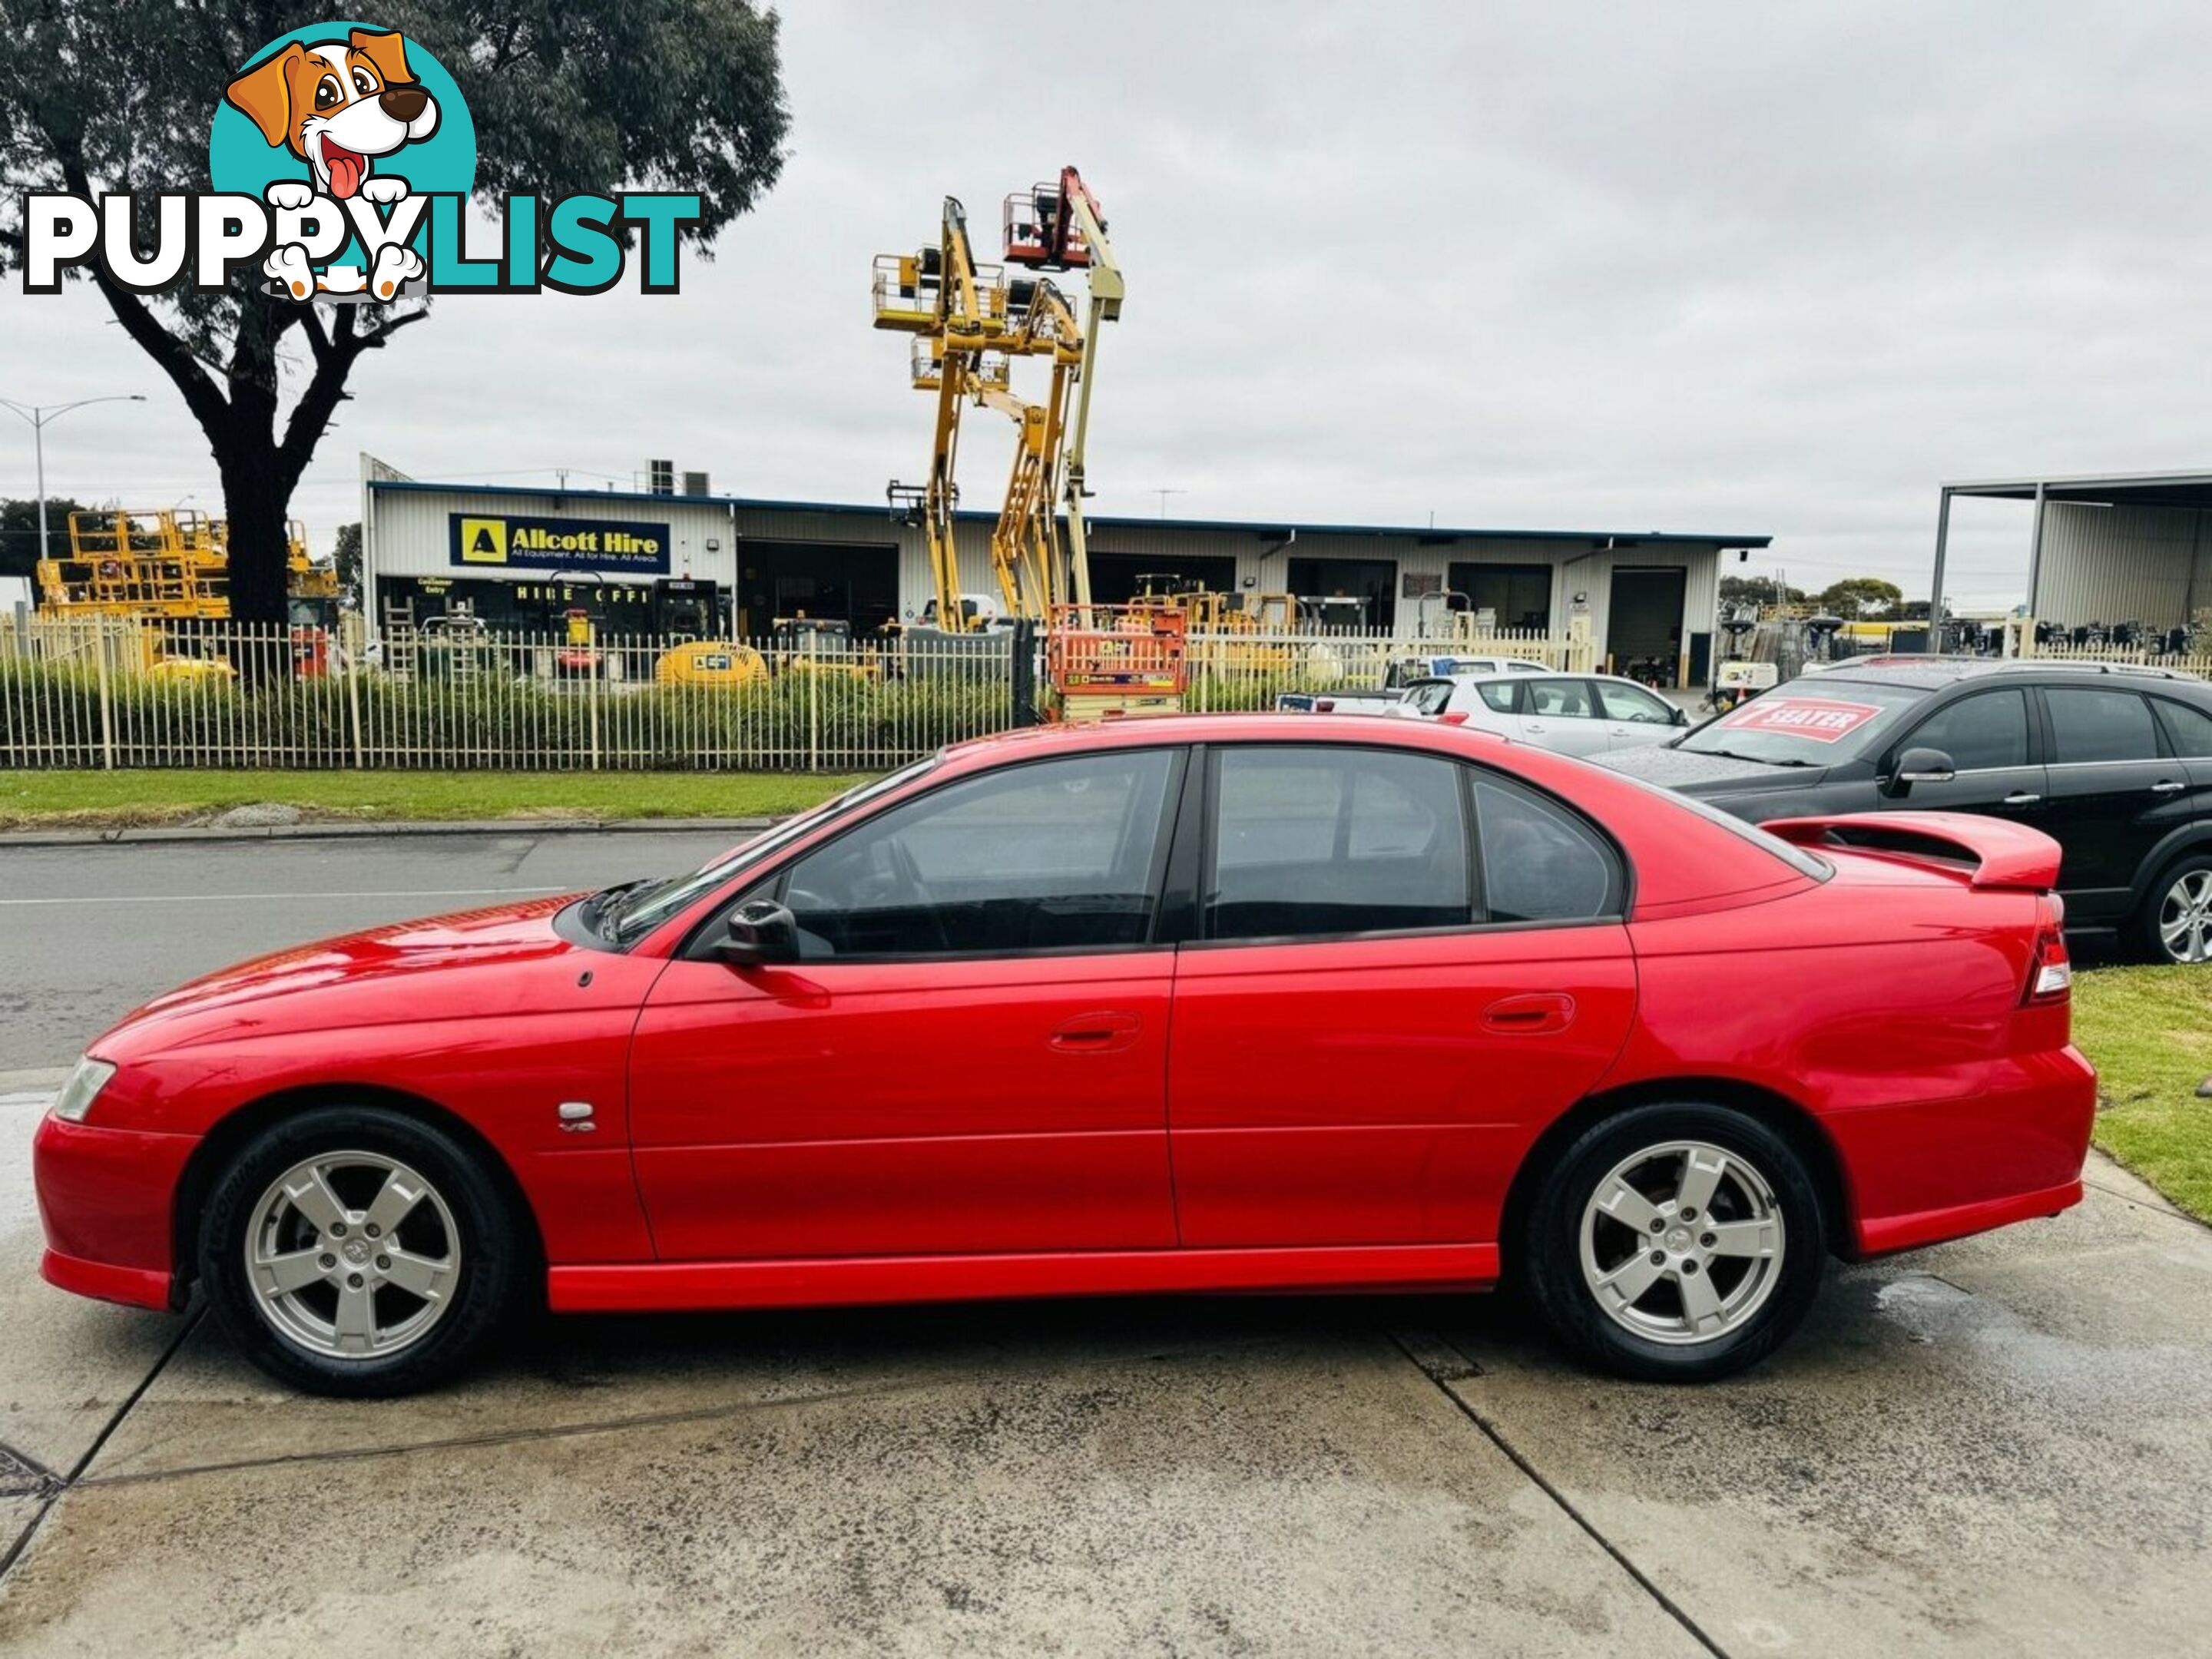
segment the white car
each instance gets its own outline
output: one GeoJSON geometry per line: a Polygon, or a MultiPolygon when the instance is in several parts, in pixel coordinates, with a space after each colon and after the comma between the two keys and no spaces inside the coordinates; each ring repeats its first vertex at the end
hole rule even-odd
{"type": "Polygon", "coordinates": [[[1276,712],[1376,715],[1395,713],[1406,693],[1402,690],[1362,690],[1279,693],[1274,706],[1276,712]]]}
{"type": "Polygon", "coordinates": [[[1400,717],[1443,720],[1497,733],[1557,752],[1583,756],[1667,742],[1691,723],[1687,713],[1635,681],[1613,675],[1501,674],[1477,679],[1440,679],[1419,683],[1407,690],[1403,702],[1390,711],[1400,717]]]}
{"type": "Polygon", "coordinates": [[[1447,653],[1397,659],[1390,664],[1385,684],[1391,688],[1402,688],[1429,679],[1462,679],[1502,674],[1547,673],[1556,672],[1545,663],[1505,656],[1447,653]]]}
{"type": "Polygon", "coordinates": [[[1507,657],[1451,655],[1397,659],[1388,666],[1383,690],[1279,693],[1274,704],[1278,712],[1325,713],[1376,715],[1401,714],[1400,705],[1415,687],[1437,684],[1453,683],[1500,675],[1549,674],[1556,672],[1541,662],[1507,657]]]}

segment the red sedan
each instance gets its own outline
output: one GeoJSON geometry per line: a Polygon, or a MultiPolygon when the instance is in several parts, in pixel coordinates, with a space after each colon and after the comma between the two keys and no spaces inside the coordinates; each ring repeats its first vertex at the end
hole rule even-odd
{"type": "Polygon", "coordinates": [[[169,1309],[198,1281],[240,1346],[278,1377],[325,1393],[395,1394],[450,1373],[536,1290],[557,1310],[732,1308],[1167,1290],[1486,1286],[1512,1273],[1569,1345],[1600,1364],[1644,1378],[1706,1379],[1766,1355],[1806,1314],[1830,1253],[1861,1259],[2058,1212],[2079,1200],[2094,1073],[2072,1046],[2055,842],[1990,817],[1905,813],[1750,826],[1621,775],[1449,726],[1231,715],[1055,728],[958,746],[799,818],[694,874],[372,930],[222,971],[147,1005],[93,1044],[35,1141],[48,1280],[82,1294],[169,1309]]]}

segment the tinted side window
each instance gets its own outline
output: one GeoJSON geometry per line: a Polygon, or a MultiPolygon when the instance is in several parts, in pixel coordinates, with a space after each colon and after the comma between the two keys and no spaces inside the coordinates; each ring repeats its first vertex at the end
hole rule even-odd
{"type": "Polygon", "coordinates": [[[784,898],[797,920],[804,958],[1122,946],[1146,942],[1155,902],[1153,873],[1176,757],[1168,750],[1135,750],[1022,764],[946,787],[887,812],[803,860],[789,874],[784,898]]]}
{"type": "Polygon", "coordinates": [[[2156,698],[2153,700],[2175,754],[2189,757],[2212,757],[2212,714],[2197,707],[2166,698],[2156,698]]]}
{"type": "Polygon", "coordinates": [[[1480,684],[1476,689],[1479,696],[1485,705],[1497,713],[1508,714],[1512,712],[1518,687],[1511,680],[1480,684]]]}
{"type": "Polygon", "coordinates": [[[1673,708],[1656,696],[1637,686],[1606,681],[1595,682],[1607,717],[1614,720],[1666,725],[1673,723],[1673,708]]]}
{"type": "Polygon", "coordinates": [[[1969,696],[1938,712],[1902,740],[1904,746],[1930,747],[1948,753],[1960,771],[2022,766],[2029,763],[2026,695],[2017,689],[1969,696]]]}
{"type": "Polygon", "coordinates": [[[1337,934],[1467,924],[1472,919],[1466,831],[1455,767],[1443,759],[1375,750],[1231,746],[1218,751],[1212,865],[1206,886],[1206,936],[1210,939],[1248,939],[1337,934]]]}
{"type": "Polygon", "coordinates": [[[1529,715],[1563,718],[1594,718],[1588,682],[1568,679],[1545,679],[1528,682],[1527,688],[1527,700],[1523,712],[1529,715]]]}
{"type": "Polygon", "coordinates": [[[2132,691],[2066,687],[2048,689],[2045,691],[2054,739],[2053,763],[2157,758],[2159,750],[2153,718],[2144,698],[2132,691]]]}
{"type": "Polygon", "coordinates": [[[1486,915],[1494,922],[1582,920],[1613,913],[1618,908],[1618,868],[1614,854],[1589,827],[1563,808],[1523,788],[1483,776],[1475,782],[1474,792],[1486,915]]]}

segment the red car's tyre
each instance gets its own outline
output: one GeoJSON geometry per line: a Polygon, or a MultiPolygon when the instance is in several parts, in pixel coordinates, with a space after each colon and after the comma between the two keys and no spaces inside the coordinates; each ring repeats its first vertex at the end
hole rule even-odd
{"type": "Polygon", "coordinates": [[[200,1276],[219,1318],[246,1356],[277,1379],[313,1393],[353,1397],[394,1396],[434,1384],[467,1362],[515,1302],[525,1257],[520,1219],[503,1187],[471,1152],[436,1127],[381,1107],[313,1109],[271,1127],[246,1145],[215,1180],[198,1242],[200,1276]]]}
{"type": "Polygon", "coordinates": [[[1714,1104],[1664,1103],[1634,1108],[1591,1125],[1564,1150],[1530,1207],[1522,1239],[1524,1281],[1547,1323],[1573,1349],[1613,1371],[1646,1381],[1705,1381],[1735,1372],[1770,1354],[1801,1322],[1817,1292],[1826,1262],[1826,1236],[1819,1193],[1797,1152],[1769,1127],[1745,1113],[1714,1104]]]}

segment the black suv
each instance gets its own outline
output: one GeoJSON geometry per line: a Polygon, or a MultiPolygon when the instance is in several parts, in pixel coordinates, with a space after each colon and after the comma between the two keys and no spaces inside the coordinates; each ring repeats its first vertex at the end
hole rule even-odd
{"type": "Polygon", "coordinates": [[[1747,821],[1904,808],[1971,811],[2008,817],[2050,833],[2063,848],[2060,881],[2071,932],[2113,933],[2154,961],[2212,961],[2212,684],[2167,671],[2118,665],[1929,657],[1844,665],[1795,680],[1663,745],[1606,753],[1600,763],[1705,799],[1747,821]]]}

